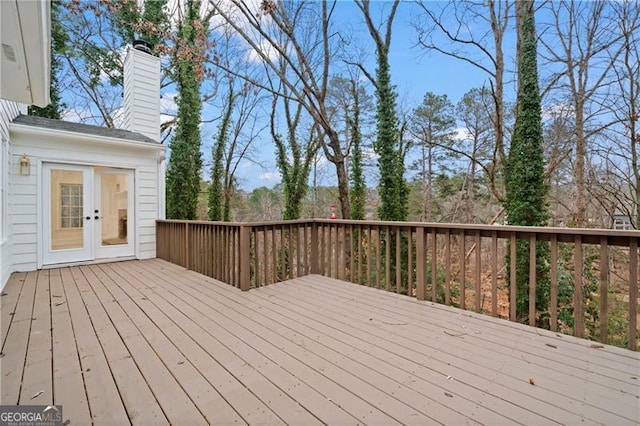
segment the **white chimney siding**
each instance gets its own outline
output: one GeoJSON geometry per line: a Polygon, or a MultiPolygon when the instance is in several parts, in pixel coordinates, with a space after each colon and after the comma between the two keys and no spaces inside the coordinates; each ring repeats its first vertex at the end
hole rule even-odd
{"type": "Polygon", "coordinates": [[[124,112],[123,129],[140,133],[156,141],[160,142],[160,58],[133,48],[129,48],[124,65],[124,112]]]}

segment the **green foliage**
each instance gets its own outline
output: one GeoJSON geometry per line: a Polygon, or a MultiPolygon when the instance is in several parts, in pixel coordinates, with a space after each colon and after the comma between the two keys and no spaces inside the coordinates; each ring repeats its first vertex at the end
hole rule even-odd
{"type": "Polygon", "coordinates": [[[275,102],[271,117],[271,134],[276,146],[276,163],[281,173],[284,201],[283,220],[289,220],[298,219],[302,212],[303,202],[308,190],[308,181],[312,163],[319,147],[318,140],[320,136],[318,132],[319,126],[313,125],[308,132],[308,139],[302,142],[298,140],[297,132],[303,107],[299,103],[294,111],[292,111],[290,101],[285,97],[283,101],[288,133],[286,143],[281,135],[276,133],[275,126],[275,102]]]}
{"type": "Polygon", "coordinates": [[[140,38],[155,47],[164,42],[164,36],[170,27],[170,23],[166,8],[167,8],[168,0],[145,0],[144,9],[141,21],[140,38]]]}
{"type": "Polygon", "coordinates": [[[313,157],[312,150],[307,148],[306,156],[302,158],[302,148],[295,140],[290,137],[288,145],[292,155],[292,159],[290,163],[287,153],[287,147],[282,139],[281,135],[275,135],[274,140],[277,150],[276,162],[281,172],[284,198],[284,203],[283,220],[290,220],[298,219],[302,213],[303,201],[308,189],[308,179],[310,171],[310,165],[313,157]]]}
{"type": "Polygon", "coordinates": [[[379,186],[380,204],[378,213],[380,220],[401,221],[407,220],[408,215],[408,186],[404,178],[404,153],[396,116],[396,95],[391,83],[390,70],[387,53],[379,50],[377,54],[378,66],[376,70],[377,122],[377,137],[374,143],[374,150],[379,156],[378,161],[380,176],[379,186]]]}
{"type": "MultiPolygon", "coordinates": [[[[545,170],[541,118],[540,91],[539,93],[536,48],[537,41],[535,31],[533,2],[521,2],[517,4],[518,11],[519,41],[520,53],[518,67],[518,92],[515,130],[511,144],[506,171],[506,200],[505,204],[507,220],[510,225],[543,226],[547,224],[549,216],[546,198],[548,187],[544,174],[545,170]]],[[[529,267],[529,241],[518,241],[516,250],[517,262],[516,279],[517,291],[517,318],[522,321],[528,315],[529,267]]],[[[536,306],[538,311],[547,312],[548,298],[541,297],[549,292],[549,278],[548,274],[549,250],[547,243],[538,242],[536,249],[537,256],[536,275],[536,306]]]]}
{"type": "Polygon", "coordinates": [[[235,98],[233,88],[230,87],[226,108],[218,129],[218,134],[212,150],[212,155],[213,161],[211,173],[211,184],[209,188],[208,207],[208,216],[211,221],[229,220],[229,210],[225,203],[224,190],[224,168],[223,159],[225,150],[228,140],[228,133],[231,122],[231,116],[233,109],[235,98]]]}
{"type": "Polygon", "coordinates": [[[360,111],[358,91],[355,81],[351,81],[351,89],[354,103],[352,113],[354,118],[348,117],[347,121],[349,124],[349,130],[351,134],[352,152],[351,170],[350,179],[351,180],[350,197],[351,219],[358,220],[365,220],[366,185],[363,172],[362,155],[362,150],[361,146],[362,140],[360,129],[360,111]]]}
{"type": "Polygon", "coordinates": [[[62,112],[66,106],[61,100],[58,81],[58,74],[61,68],[61,60],[59,56],[64,50],[66,44],[69,38],[60,21],[61,7],[60,0],[55,0],[51,2],[51,56],[50,79],[50,104],[44,107],[28,106],[28,114],[30,115],[54,119],[61,119],[62,112]]]}
{"type": "MultiPolygon", "coordinates": [[[[189,55],[181,58],[179,51],[176,60],[176,80],[179,94],[177,102],[178,106],[177,123],[174,136],[169,146],[171,151],[167,173],[167,217],[171,219],[197,219],[197,210],[198,194],[200,190],[200,176],[202,165],[201,145],[199,128],[201,108],[200,85],[195,68],[198,64],[193,63],[189,55]]],[[[188,0],[186,6],[186,15],[184,19],[179,25],[178,33],[180,38],[185,44],[187,48],[195,48],[199,38],[198,29],[203,25],[199,21],[199,14],[200,2],[196,0],[188,0]]]]}
{"type": "Polygon", "coordinates": [[[512,225],[541,226],[546,225],[549,217],[546,196],[548,192],[548,185],[545,179],[545,171],[541,117],[540,93],[538,83],[536,48],[536,37],[533,16],[525,17],[522,26],[521,59],[519,66],[519,84],[516,125],[509,153],[506,181],[507,200],[506,207],[508,223],[512,225]]]}
{"type": "Polygon", "coordinates": [[[115,26],[125,43],[131,43],[137,39],[143,40],[149,43],[153,46],[157,46],[165,41],[165,35],[170,27],[169,17],[167,13],[167,6],[168,0],[145,0],[143,9],[141,10],[137,3],[137,0],[120,0],[119,7],[114,7],[114,12],[112,16],[115,26]]]}
{"type": "MultiPolygon", "coordinates": [[[[536,320],[537,325],[548,327],[548,314],[550,295],[550,287],[549,266],[550,250],[548,242],[537,241],[536,246],[536,301],[535,299],[536,310],[539,316],[536,320]]],[[[516,311],[517,319],[524,322],[528,319],[529,309],[529,278],[530,267],[529,263],[530,255],[530,242],[526,240],[518,240],[516,244],[516,311]]],[[[510,253],[506,255],[507,272],[508,277],[510,273],[510,253]]]]}

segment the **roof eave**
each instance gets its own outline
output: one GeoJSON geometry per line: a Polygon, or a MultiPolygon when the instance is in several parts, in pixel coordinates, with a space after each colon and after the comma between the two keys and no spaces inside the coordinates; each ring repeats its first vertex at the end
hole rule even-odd
{"type": "Polygon", "coordinates": [[[166,146],[155,142],[144,142],[119,138],[64,130],[41,127],[17,123],[10,123],[10,131],[19,134],[27,134],[37,136],[54,136],[67,139],[67,140],[86,141],[98,143],[107,143],[113,146],[117,146],[140,149],[158,151],[166,151],[166,146]]]}
{"type": "Polygon", "coordinates": [[[29,1],[10,0],[1,2],[2,11],[0,15],[2,31],[0,36],[2,43],[7,45],[13,55],[11,59],[3,51],[1,55],[2,79],[0,83],[0,94],[2,98],[26,104],[44,107],[50,103],[51,31],[50,2],[45,0],[29,1]]]}

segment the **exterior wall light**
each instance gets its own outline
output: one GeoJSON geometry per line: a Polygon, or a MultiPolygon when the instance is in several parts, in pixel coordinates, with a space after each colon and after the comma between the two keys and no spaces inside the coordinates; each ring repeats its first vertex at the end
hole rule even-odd
{"type": "Polygon", "coordinates": [[[29,156],[28,158],[26,154],[23,154],[20,159],[19,163],[20,169],[20,175],[26,176],[30,175],[30,161],[29,156]]]}

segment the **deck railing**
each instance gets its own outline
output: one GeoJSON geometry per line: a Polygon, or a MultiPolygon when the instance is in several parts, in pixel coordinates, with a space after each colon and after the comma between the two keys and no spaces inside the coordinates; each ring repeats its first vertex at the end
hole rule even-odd
{"type": "Polygon", "coordinates": [[[318,274],[432,301],[543,327],[637,350],[638,342],[638,247],[640,232],[593,229],[516,227],[502,226],[332,220],[317,219],[262,223],[231,223],[164,220],[157,222],[157,256],[245,290],[310,274],[318,274]],[[522,241],[529,243],[528,284],[523,308],[517,286],[516,245],[522,241]],[[538,277],[542,270],[546,278],[538,277]]]}

